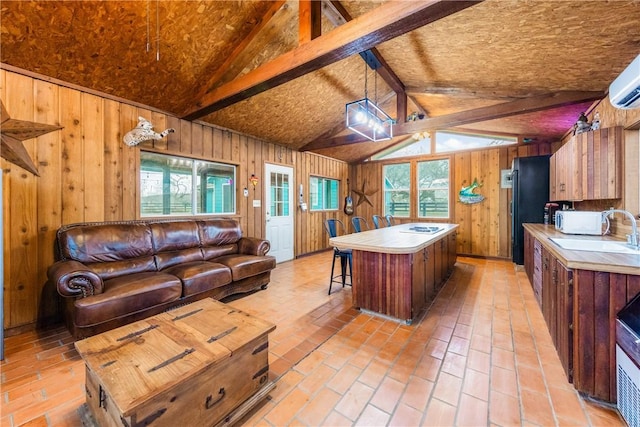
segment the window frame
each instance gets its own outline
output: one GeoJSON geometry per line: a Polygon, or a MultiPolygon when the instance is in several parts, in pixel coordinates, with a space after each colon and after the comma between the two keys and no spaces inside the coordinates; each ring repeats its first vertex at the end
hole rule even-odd
{"type": "MultiPolygon", "coordinates": [[[[172,218],[184,216],[228,216],[237,214],[238,205],[237,180],[238,168],[237,164],[209,160],[148,150],[141,150],[139,160],[138,184],[139,198],[138,214],[140,218],[172,218]],[[190,175],[185,172],[184,176],[190,176],[190,212],[171,212],[171,204],[169,208],[170,213],[155,212],[151,213],[143,212],[143,188],[144,182],[142,175],[148,171],[143,165],[144,160],[150,160],[146,155],[163,157],[176,162],[183,161],[190,164],[191,171],[190,175]],[[217,168],[229,168],[230,176],[227,182],[220,183],[222,201],[220,208],[224,209],[228,205],[233,209],[220,212],[197,212],[204,210],[204,190],[208,190],[208,185],[204,185],[201,179],[202,171],[217,168]],[[224,187],[232,187],[224,192],[224,187]],[[202,168],[203,164],[207,167],[202,168]],[[232,200],[227,199],[231,196],[232,200]]],[[[164,193],[164,182],[163,190],[160,195],[163,199],[172,195],[170,191],[168,195],[164,193]]],[[[170,165],[169,174],[173,173],[170,165]]]]}
{"type": "Polygon", "coordinates": [[[392,162],[382,165],[382,183],[383,193],[382,202],[383,204],[382,209],[385,215],[391,215],[396,216],[399,218],[411,218],[413,211],[413,202],[411,197],[413,184],[412,161],[401,161],[397,162],[392,162]],[[409,169],[409,178],[408,187],[388,190],[386,185],[387,179],[386,167],[399,166],[401,165],[406,165],[409,169]],[[403,192],[408,192],[408,204],[406,212],[406,215],[399,214],[394,210],[388,209],[387,200],[387,194],[390,192],[400,193],[403,192]]]}
{"type": "Polygon", "coordinates": [[[340,210],[340,179],[316,175],[309,175],[309,212],[336,211],[340,210]],[[322,187],[324,189],[326,184],[336,183],[335,196],[335,208],[331,207],[330,197],[328,200],[325,196],[325,191],[320,192],[316,190],[314,193],[314,188],[322,187]],[[322,194],[322,200],[318,202],[322,207],[318,207],[314,203],[314,194],[317,198],[319,194],[322,194]],[[314,180],[316,180],[316,184],[314,184],[314,180]],[[318,181],[320,181],[318,186],[318,181]]]}
{"type": "Polygon", "coordinates": [[[415,199],[417,208],[416,209],[416,218],[420,219],[439,220],[447,220],[451,219],[452,207],[451,178],[451,157],[442,157],[438,158],[416,160],[415,167],[416,176],[415,177],[415,199]],[[427,202],[421,202],[421,196],[423,191],[433,191],[434,193],[433,202],[436,209],[438,205],[438,201],[435,194],[438,191],[445,192],[447,205],[446,210],[446,216],[436,216],[430,215],[425,211],[424,215],[421,214],[423,203],[425,203],[425,209],[427,202]],[[447,162],[447,177],[443,178],[439,177],[431,181],[428,187],[422,187],[420,183],[420,164],[432,163],[431,162],[447,162]],[[433,187],[433,182],[446,180],[447,184],[446,187],[441,186],[433,187]]]}

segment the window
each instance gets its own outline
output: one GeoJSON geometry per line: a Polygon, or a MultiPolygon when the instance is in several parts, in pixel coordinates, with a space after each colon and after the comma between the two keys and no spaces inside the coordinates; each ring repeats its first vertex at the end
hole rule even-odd
{"type": "MultiPolygon", "coordinates": [[[[474,150],[517,144],[517,137],[487,135],[441,131],[437,131],[434,138],[435,144],[434,153],[440,153],[455,152],[465,150],[474,150]]],[[[371,157],[372,160],[384,160],[402,157],[409,157],[426,156],[432,153],[431,149],[432,141],[429,132],[419,132],[407,138],[402,142],[395,145],[371,157]]]]}
{"type": "Polygon", "coordinates": [[[140,212],[141,216],[187,215],[206,214],[235,214],[235,166],[153,153],[141,152],[140,183],[140,193],[141,197],[140,212]]]}
{"type": "Polygon", "coordinates": [[[372,156],[371,160],[394,159],[392,158],[406,157],[425,156],[431,154],[431,140],[427,132],[418,133],[407,139],[405,141],[395,145],[372,156]]]}
{"type": "Polygon", "coordinates": [[[450,152],[473,149],[489,148],[507,145],[517,144],[517,138],[513,137],[482,135],[438,131],[436,134],[436,146],[435,150],[437,153],[450,152]]]}
{"type": "Polygon", "coordinates": [[[271,216],[280,217],[289,216],[289,176],[287,173],[271,172],[270,176],[271,206],[271,216]]]}
{"type": "Polygon", "coordinates": [[[410,217],[410,182],[411,178],[410,163],[400,163],[398,164],[392,164],[383,166],[384,191],[384,213],[393,215],[399,217],[410,217]]]}
{"type": "Polygon", "coordinates": [[[418,217],[429,218],[449,218],[449,159],[443,159],[441,160],[423,161],[417,163],[418,201],[418,217]]]}
{"type": "Polygon", "coordinates": [[[339,189],[338,180],[326,178],[316,177],[311,176],[310,179],[310,210],[337,210],[339,203],[339,197],[338,199],[339,189]]]}

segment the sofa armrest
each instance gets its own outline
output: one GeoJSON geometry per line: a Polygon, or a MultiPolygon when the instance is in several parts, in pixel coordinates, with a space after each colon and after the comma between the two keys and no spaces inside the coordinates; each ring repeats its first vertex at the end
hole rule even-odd
{"type": "Polygon", "coordinates": [[[56,285],[59,294],[65,297],[85,297],[102,293],[104,284],[101,278],[90,269],[80,262],[71,260],[69,261],[59,261],[49,267],[47,271],[48,278],[56,285]]]}
{"type": "Polygon", "coordinates": [[[270,249],[270,242],[267,240],[257,238],[247,237],[242,237],[238,242],[238,251],[240,254],[244,254],[262,256],[266,255],[270,249]]]}

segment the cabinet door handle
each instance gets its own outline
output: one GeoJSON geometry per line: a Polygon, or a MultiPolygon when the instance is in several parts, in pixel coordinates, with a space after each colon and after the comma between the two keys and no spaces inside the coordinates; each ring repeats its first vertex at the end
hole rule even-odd
{"type": "Polygon", "coordinates": [[[224,388],[220,388],[220,389],[218,393],[219,396],[214,400],[212,395],[207,396],[205,404],[206,409],[210,409],[213,407],[222,400],[225,396],[226,392],[224,388]]]}

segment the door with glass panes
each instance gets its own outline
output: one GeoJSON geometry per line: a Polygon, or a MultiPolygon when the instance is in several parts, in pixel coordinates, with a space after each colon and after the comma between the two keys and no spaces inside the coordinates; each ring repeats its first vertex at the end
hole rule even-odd
{"type": "Polygon", "coordinates": [[[269,254],[276,257],[276,262],[281,262],[293,259],[294,233],[293,210],[293,168],[279,165],[269,164],[265,164],[265,204],[266,238],[270,241],[271,247],[269,254]]]}

